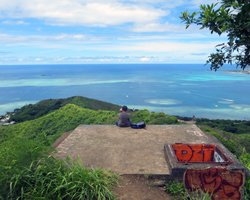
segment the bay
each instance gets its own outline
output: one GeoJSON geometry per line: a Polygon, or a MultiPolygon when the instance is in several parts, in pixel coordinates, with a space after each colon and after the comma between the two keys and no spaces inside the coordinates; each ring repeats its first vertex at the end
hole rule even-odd
{"type": "MultiPolygon", "coordinates": [[[[209,67],[201,64],[109,64],[95,65],[18,65],[0,66],[0,115],[6,112],[30,103],[34,103],[43,99],[54,98],[64,98],[72,96],[84,96],[122,105],[127,105],[131,108],[148,109],[152,111],[163,112],[174,115],[204,117],[213,119],[217,118],[224,119],[250,119],[250,74],[231,73],[221,70],[216,72],[210,71],[209,67]]],[[[232,69],[229,66],[222,69],[232,69]]]]}

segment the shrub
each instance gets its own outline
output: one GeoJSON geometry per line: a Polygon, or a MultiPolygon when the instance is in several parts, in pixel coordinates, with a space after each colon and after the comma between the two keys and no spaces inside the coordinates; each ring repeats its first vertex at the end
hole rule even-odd
{"type": "Polygon", "coordinates": [[[244,194],[244,200],[249,200],[250,198],[250,177],[247,177],[245,181],[244,194]]]}
{"type": "Polygon", "coordinates": [[[205,193],[200,190],[193,191],[191,192],[186,190],[183,183],[181,182],[175,181],[171,181],[167,183],[166,182],[165,188],[167,193],[171,194],[174,198],[174,199],[183,200],[211,200],[211,198],[209,194],[207,193],[205,193]]]}
{"type": "Polygon", "coordinates": [[[246,168],[248,168],[249,171],[250,169],[250,154],[248,153],[242,153],[239,158],[239,160],[243,163],[246,168]]]}
{"type": "Polygon", "coordinates": [[[165,188],[166,192],[170,194],[176,198],[181,200],[185,200],[187,197],[187,192],[182,182],[174,181],[170,181],[166,183],[165,188]]]}

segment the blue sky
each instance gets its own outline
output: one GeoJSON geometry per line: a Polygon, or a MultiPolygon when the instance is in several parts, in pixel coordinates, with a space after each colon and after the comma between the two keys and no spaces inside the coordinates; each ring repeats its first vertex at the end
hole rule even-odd
{"type": "Polygon", "coordinates": [[[193,11],[198,9],[201,3],[213,3],[217,0],[110,0],[0,0],[0,64],[35,64],[68,63],[205,63],[207,56],[214,51],[215,45],[226,40],[225,36],[211,35],[208,30],[200,30],[195,25],[186,30],[179,17],[181,12],[186,10],[193,11]]]}

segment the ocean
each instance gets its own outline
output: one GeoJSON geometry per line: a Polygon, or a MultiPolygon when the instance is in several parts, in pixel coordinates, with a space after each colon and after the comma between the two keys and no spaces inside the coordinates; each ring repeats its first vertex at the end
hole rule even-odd
{"type": "Polygon", "coordinates": [[[250,74],[232,73],[225,71],[231,67],[226,67],[221,70],[216,72],[210,71],[209,66],[205,66],[201,64],[132,64],[72,65],[18,65],[0,66],[0,115],[8,111],[12,111],[16,108],[45,99],[54,98],[64,98],[72,96],[83,96],[122,105],[126,105],[130,108],[148,109],[150,111],[163,112],[173,115],[202,117],[214,119],[237,119],[250,120],[250,74]]]}

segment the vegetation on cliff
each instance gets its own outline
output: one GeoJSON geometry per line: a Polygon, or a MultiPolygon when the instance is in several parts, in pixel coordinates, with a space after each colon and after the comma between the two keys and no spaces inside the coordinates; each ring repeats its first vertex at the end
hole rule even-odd
{"type": "Polygon", "coordinates": [[[205,130],[208,128],[211,130],[213,130],[219,134],[225,141],[224,143],[229,143],[226,145],[234,154],[239,155],[242,150],[240,148],[244,148],[246,152],[250,153],[250,121],[232,120],[217,120],[201,119],[197,119],[197,124],[205,130]]]}
{"type": "MultiPolygon", "coordinates": [[[[81,124],[114,124],[117,119],[117,111],[98,110],[94,110],[83,108],[73,104],[68,104],[61,108],[35,119],[7,126],[0,126],[0,199],[14,199],[18,198],[23,199],[28,199],[44,197],[46,192],[48,199],[67,199],[69,194],[75,193],[72,198],[78,200],[80,196],[86,199],[113,199],[111,188],[116,182],[116,175],[104,170],[88,170],[76,163],[68,162],[62,162],[46,156],[52,150],[51,146],[56,139],[65,132],[72,130],[81,124]]],[[[156,113],[145,110],[132,112],[132,121],[137,122],[143,120],[148,124],[168,124],[177,123],[177,118],[161,113],[156,113]]]]}
{"type": "MultiPolygon", "coordinates": [[[[241,162],[249,171],[250,169],[250,121],[230,120],[216,120],[202,119],[198,119],[197,121],[197,125],[205,132],[214,136],[232,152],[241,162]]],[[[250,178],[248,173],[248,176],[245,181],[244,195],[244,199],[249,199],[250,197],[250,178]]]]}
{"type": "Polygon", "coordinates": [[[74,199],[78,199],[79,195],[91,199],[113,199],[111,191],[111,187],[115,181],[115,175],[104,170],[94,170],[80,169],[79,165],[74,163],[69,162],[65,163],[51,158],[46,158],[51,149],[51,144],[63,133],[73,129],[80,124],[98,123],[112,123],[115,118],[115,112],[111,111],[97,111],[81,108],[75,105],[69,104],[40,118],[9,126],[0,126],[0,199],[31,199],[45,197],[49,199],[67,199],[69,195],[73,195],[74,199]],[[72,194],[78,191],[75,196],[72,194]],[[92,189],[96,187],[96,192],[92,189]],[[100,198],[96,197],[100,194],[100,198]]]}
{"type": "Polygon", "coordinates": [[[19,109],[15,109],[14,113],[10,116],[10,121],[21,122],[35,119],[54,111],[68,104],[73,104],[83,108],[87,108],[93,110],[104,110],[115,111],[119,110],[120,107],[117,105],[97,100],[84,97],[80,96],[76,96],[72,97],[63,99],[51,99],[43,100],[35,104],[31,104],[24,106],[19,109]]]}

